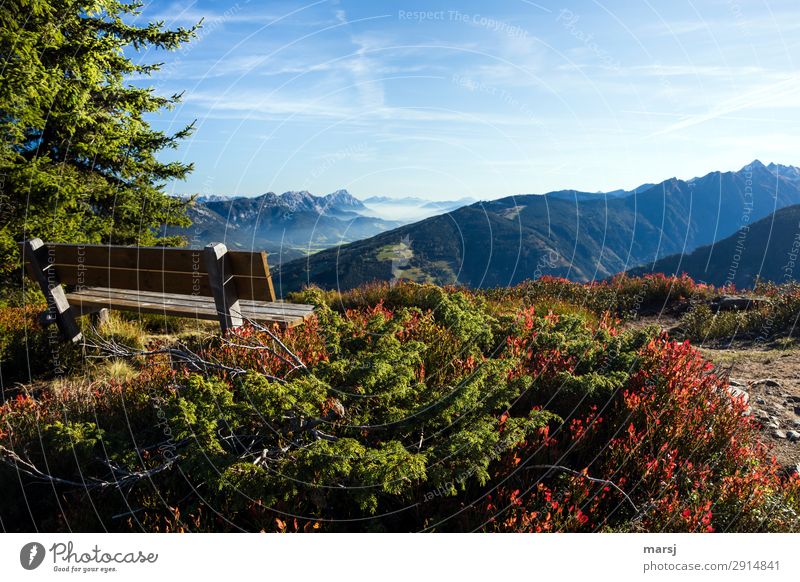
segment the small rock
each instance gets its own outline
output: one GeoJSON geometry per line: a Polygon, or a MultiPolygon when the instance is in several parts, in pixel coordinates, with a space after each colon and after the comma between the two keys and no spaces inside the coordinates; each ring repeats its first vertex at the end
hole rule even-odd
{"type": "Polygon", "coordinates": [[[734,310],[738,311],[750,309],[769,304],[769,300],[764,297],[746,297],[734,295],[724,295],[711,302],[712,307],[716,308],[721,311],[727,311],[734,310]]]}
{"type": "Polygon", "coordinates": [[[762,405],[766,404],[766,400],[764,398],[760,397],[756,399],[756,403],[760,405],[762,405]]]}
{"type": "Polygon", "coordinates": [[[788,431],[786,434],[786,438],[792,442],[796,442],[800,440],[800,432],[796,431],[792,430],[794,431],[788,431]]]}
{"type": "Polygon", "coordinates": [[[800,415],[800,406],[795,406],[794,408],[794,412],[796,415],[800,415]]]}
{"type": "Polygon", "coordinates": [[[748,392],[744,390],[733,385],[729,385],[728,390],[729,394],[735,399],[743,399],[744,403],[748,403],[750,399],[750,396],[748,392]]]}
{"type": "Polygon", "coordinates": [[[774,438],[779,439],[786,439],[787,435],[785,431],[779,430],[775,430],[771,433],[774,438]]]}
{"type": "Polygon", "coordinates": [[[756,417],[762,420],[768,420],[770,415],[764,410],[762,409],[756,409],[755,414],[756,417]]]}
{"type": "Polygon", "coordinates": [[[780,428],[780,424],[776,421],[771,421],[767,426],[767,428],[772,429],[778,429],[780,428]]]}
{"type": "Polygon", "coordinates": [[[793,475],[800,474],[800,463],[795,463],[797,464],[793,464],[785,465],[783,468],[788,477],[793,475]]]}
{"type": "Polygon", "coordinates": [[[796,396],[790,395],[785,397],[787,401],[791,402],[800,403],[800,396],[796,396]]]}
{"type": "Polygon", "coordinates": [[[751,385],[752,387],[761,386],[773,388],[776,388],[781,386],[778,381],[770,378],[761,379],[754,381],[751,385]]]}

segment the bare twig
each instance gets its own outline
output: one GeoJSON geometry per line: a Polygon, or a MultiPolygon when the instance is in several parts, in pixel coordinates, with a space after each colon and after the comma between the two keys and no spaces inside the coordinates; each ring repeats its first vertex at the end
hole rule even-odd
{"type": "Polygon", "coordinates": [[[279,353],[271,347],[263,345],[250,345],[233,342],[223,337],[222,340],[227,346],[254,351],[266,351],[274,355],[284,363],[290,367],[289,371],[286,374],[287,376],[299,369],[307,371],[307,367],[298,365],[279,353]]]}
{"type": "MultiPolygon", "coordinates": [[[[115,341],[106,339],[96,335],[89,342],[87,333],[84,342],[83,346],[96,350],[100,354],[88,354],[88,358],[102,359],[109,358],[121,358],[150,357],[160,355],[166,355],[176,362],[186,365],[188,369],[195,372],[204,373],[211,369],[215,369],[227,372],[233,376],[244,375],[249,372],[246,368],[228,366],[218,361],[203,358],[183,344],[178,343],[176,347],[167,347],[150,350],[137,349],[115,341]]],[[[281,383],[286,383],[285,379],[267,374],[263,374],[267,379],[281,383]]]]}
{"type": "Polygon", "coordinates": [[[274,332],[268,328],[248,318],[244,319],[253,326],[257,330],[267,333],[271,338],[274,341],[281,347],[295,363],[298,369],[299,368],[307,371],[307,367],[303,361],[282,342],[274,332]]]}
{"type": "Polygon", "coordinates": [[[53,476],[42,471],[31,462],[22,458],[12,450],[0,445],[0,461],[20,472],[38,480],[55,484],[84,489],[97,489],[116,488],[120,489],[144,479],[148,479],[157,474],[170,468],[180,459],[179,455],[171,458],[161,465],[145,471],[130,471],[115,465],[108,460],[103,463],[111,470],[113,475],[120,478],[110,481],[90,477],[86,481],[80,482],[53,476]]]}
{"type": "Polygon", "coordinates": [[[591,482],[605,485],[610,487],[622,495],[638,515],[639,509],[626,492],[624,491],[612,481],[593,477],[586,474],[561,465],[532,465],[527,467],[527,469],[541,469],[550,471],[553,470],[565,472],[574,476],[583,478],[591,482]]]}

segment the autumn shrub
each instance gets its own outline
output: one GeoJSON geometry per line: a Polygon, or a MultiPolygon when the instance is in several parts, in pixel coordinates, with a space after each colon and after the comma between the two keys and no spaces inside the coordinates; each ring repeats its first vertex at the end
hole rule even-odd
{"type": "Polygon", "coordinates": [[[526,281],[511,289],[494,289],[486,292],[490,297],[497,298],[507,294],[524,300],[530,304],[538,302],[555,300],[585,309],[599,315],[609,312],[621,318],[628,319],[641,315],[668,311],[685,304],[692,299],[705,299],[711,296],[714,291],[712,287],[697,283],[687,276],[668,276],[658,273],[633,278],[623,274],[606,280],[587,283],[578,283],[562,278],[547,276],[531,281],[526,281]]]}
{"type": "Polygon", "coordinates": [[[540,439],[508,455],[497,476],[515,474],[494,491],[482,509],[485,524],[501,531],[772,531],[796,531],[800,524],[800,482],[796,474],[786,477],[757,438],[755,424],[743,415],[747,403],[730,397],[724,381],[711,373],[711,367],[690,345],[656,337],[639,350],[634,368],[614,398],[574,409],[574,419],[558,433],[543,434],[540,439]]]}
{"type": "Polygon", "coordinates": [[[70,398],[57,391],[14,397],[0,407],[0,501],[4,528],[19,531],[573,531],[795,531],[798,527],[798,481],[784,474],[756,438],[755,429],[723,382],[691,346],[661,336],[656,328],[623,329],[616,317],[558,297],[504,296],[406,283],[341,294],[309,289],[293,298],[316,304],[315,316],[300,327],[288,329],[250,325],[222,336],[199,336],[189,343],[158,336],[147,345],[155,354],[133,374],[106,374],[103,379],[80,384],[81,398],[70,398]],[[37,502],[29,507],[18,500],[35,495],[37,502]]]}

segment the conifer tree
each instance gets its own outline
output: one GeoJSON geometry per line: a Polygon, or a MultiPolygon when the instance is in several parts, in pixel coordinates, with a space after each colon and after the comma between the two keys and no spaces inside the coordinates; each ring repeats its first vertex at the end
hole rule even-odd
{"type": "Polygon", "coordinates": [[[166,30],[162,21],[141,26],[134,22],[143,3],[112,0],[10,0],[3,3],[0,18],[0,270],[4,278],[20,267],[17,240],[34,236],[50,241],[125,244],[172,244],[176,240],[158,236],[157,226],[164,224],[188,225],[184,202],[164,194],[167,181],[186,178],[193,164],[159,160],[159,153],[174,148],[193,131],[193,123],[171,134],[153,129],[146,116],[175,106],[181,95],[161,96],[153,88],[139,87],[132,82],[135,77],[149,76],[164,63],[141,64],[133,60],[130,53],[150,47],[171,51],[190,40],[199,26],[166,30]]]}

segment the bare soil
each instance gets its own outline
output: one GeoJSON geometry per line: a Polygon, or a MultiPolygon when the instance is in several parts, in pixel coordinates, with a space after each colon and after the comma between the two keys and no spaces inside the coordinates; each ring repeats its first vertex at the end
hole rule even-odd
{"type": "Polygon", "coordinates": [[[700,348],[703,355],[729,374],[729,378],[742,384],[750,399],[751,413],[762,425],[762,440],[773,448],[774,455],[781,464],[791,466],[800,464],[800,437],[791,438],[795,432],[800,434],[800,349],[797,345],[790,347],[774,347],[765,349],[762,345],[756,349],[739,346],[735,348],[719,349],[700,348]]]}

